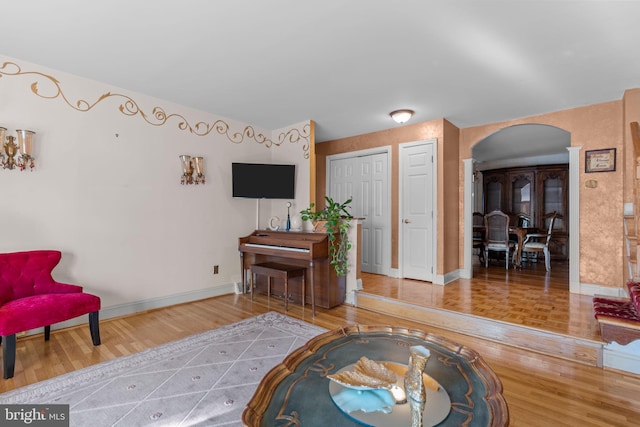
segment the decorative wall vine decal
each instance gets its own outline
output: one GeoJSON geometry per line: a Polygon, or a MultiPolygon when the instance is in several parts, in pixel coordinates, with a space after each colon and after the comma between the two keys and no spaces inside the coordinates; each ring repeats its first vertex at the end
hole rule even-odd
{"type": "Polygon", "coordinates": [[[285,132],[280,133],[278,137],[278,141],[276,144],[278,146],[285,142],[296,144],[302,142],[303,146],[304,158],[309,159],[310,142],[309,141],[311,129],[310,123],[306,123],[301,130],[296,128],[289,129],[285,132]]]}
{"type": "Polygon", "coordinates": [[[221,135],[226,136],[229,141],[236,145],[251,140],[268,148],[281,145],[286,142],[293,144],[302,143],[305,160],[309,158],[310,145],[309,141],[311,128],[309,123],[305,124],[302,129],[291,128],[279,134],[277,140],[273,140],[262,133],[256,133],[253,126],[247,125],[242,131],[232,132],[228,123],[219,119],[212,123],[200,121],[192,125],[184,116],[175,113],[169,114],[161,107],[154,107],[150,116],[142,110],[133,98],[123,94],[107,92],[101,95],[98,99],[91,103],[85,100],[78,100],[75,104],[70,101],[64,93],[59,81],[52,76],[43,73],[32,71],[23,71],[20,66],[12,62],[4,62],[0,68],[0,78],[7,76],[19,76],[34,75],[47,81],[55,87],[54,93],[50,95],[43,94],[39,89],[37,80],[31,84],[31,91],[40,98],[51,99],[62,98],[68,106],[77,111],[88,112],[101,102],[110,98],[119,98],[122,102],[119,107],[120,112],[128,116],[140,116],[144,121],[153,126],[163,126],[171,119],[178,119],[178,129],[187,131],[198,136],[207,136],[213,131],[221,135]]]}

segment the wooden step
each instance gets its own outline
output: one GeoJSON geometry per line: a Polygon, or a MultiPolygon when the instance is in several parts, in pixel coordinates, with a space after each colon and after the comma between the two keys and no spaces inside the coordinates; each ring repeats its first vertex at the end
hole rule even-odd
{"type": "Polygon", "coordinates": [[[626,255],[627,261],[629,279],[639,275],[637,260],[638,248],[637,225],[636,219],[634,215],[624,215],[623,219],[625,238],[626,255]]]}
{"type": "Polygon", "coordinates": [[[625,235],[630,237],[633,236],[637,236],[637,222],[634,216],[625,215],[624,218],[624,223],[625,235]]]}
{"type": "Polygon", "coordinates": [[[627,237],[627,256],[629,260],[634,260],[634,262],[637,258],[638,248],[638,241],[636,237],[627,237]]]}
{"type": "Polygon", "coordinates": [[[635,277],[639,276],[638,268],[637,259],[634,259],[628,258],[629,273],[629,277],[635,277]]]}
{"type": "Polygon", "coordinates": [[[358,291],[356,295],[356,307],[376,312],[395,316],[427,325],[489,340],[502,344],[588,365],[602,367],[603,342],[565,335],[501,321],[442,309],[411,304],[406,302],[358,291]]]}
{"type": "Polygon", "coordinates": [[[634,153],[636,157],[640,156],[640,124],[636,121],[634,122],[630,122],[630,128],[632,140],[634,148],[634,153]]]}

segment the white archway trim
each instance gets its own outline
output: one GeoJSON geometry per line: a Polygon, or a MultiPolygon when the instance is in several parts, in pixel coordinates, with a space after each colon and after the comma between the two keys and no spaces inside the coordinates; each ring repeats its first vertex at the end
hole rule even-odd
{"type": "Polygon", "coordinates": [[[580,189],[579,185],[580,167],[580,154],[582,147],[567,147],[569,154],[569,285],[570,293],[581,293],[580,276],[579,268],[580,264],[580,241],[579,212],[580,206],[579,201],[580,189]]]}
{"type": "Polygon", "coordinates": [[[464,239],[463,248],[464,252],[463,263],[463,268],[461,274],[460,273],[461,278],[469,279],[472,278],[472,230],[473,197],[473,159],[469,158],[470,159],[463,159],[464,169],[464,205],[463,217],[464,223],[463,227],[464,239]]]}
{"type": "MultiPolygon", "coordinates": [[[[580,152],[583,147],[567,147],[569,154],[569,289],[571,293],[583,293],[592,294],[591,290],[581,289],[579,269],[580,263],[579,208],[579,200],[580,152]]],[[[464,220],[463,266],[461,278],[472,278],[472,224],[473,202],[473,165],[474,159],[463,159],[464,167],[464,206],[463,210],[464,220]]]]}

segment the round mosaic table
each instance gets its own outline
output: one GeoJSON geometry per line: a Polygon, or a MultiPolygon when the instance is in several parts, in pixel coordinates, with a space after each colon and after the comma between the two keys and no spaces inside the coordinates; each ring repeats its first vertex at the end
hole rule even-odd
{"type": "MultiPolygon", "coordinates": [[[[444,338],[423,331],[387,326],[369,326],[357,325],[331,331],[317,336],[291,354],[264,377],[242,415],[244,426],[278,426],[323,427],[331,425],[350,426],[366,426],[339,408],[331,397],[329,375],[357,362],[363,355],[371,360],[408,364],[411,346],[425,346],[432,354],[424,371],[441,385],[448,394],[451,406],[446,417],[438,426],[505,426],[509,424],[508,407],[502,395],[502,385],[499,379],[477,352],[444,338]]],[[[380,412],[375,416],[383,417],[388,415],[380,412]]]]}

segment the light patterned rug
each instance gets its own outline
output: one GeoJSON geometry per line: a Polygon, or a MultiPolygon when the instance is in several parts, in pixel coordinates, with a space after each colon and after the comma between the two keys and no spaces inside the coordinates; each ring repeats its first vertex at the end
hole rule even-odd
{"type": "Polygon", "coordinates": [[[327,330],[272,311],[258,316],[147,350],[140,353],[106,362],[12,391],[0,395],[0,404],[70,404],[70,425],[81,427],[124,426],[240,426],[242,412],[264,375],[292,351],[327,330]]]}

